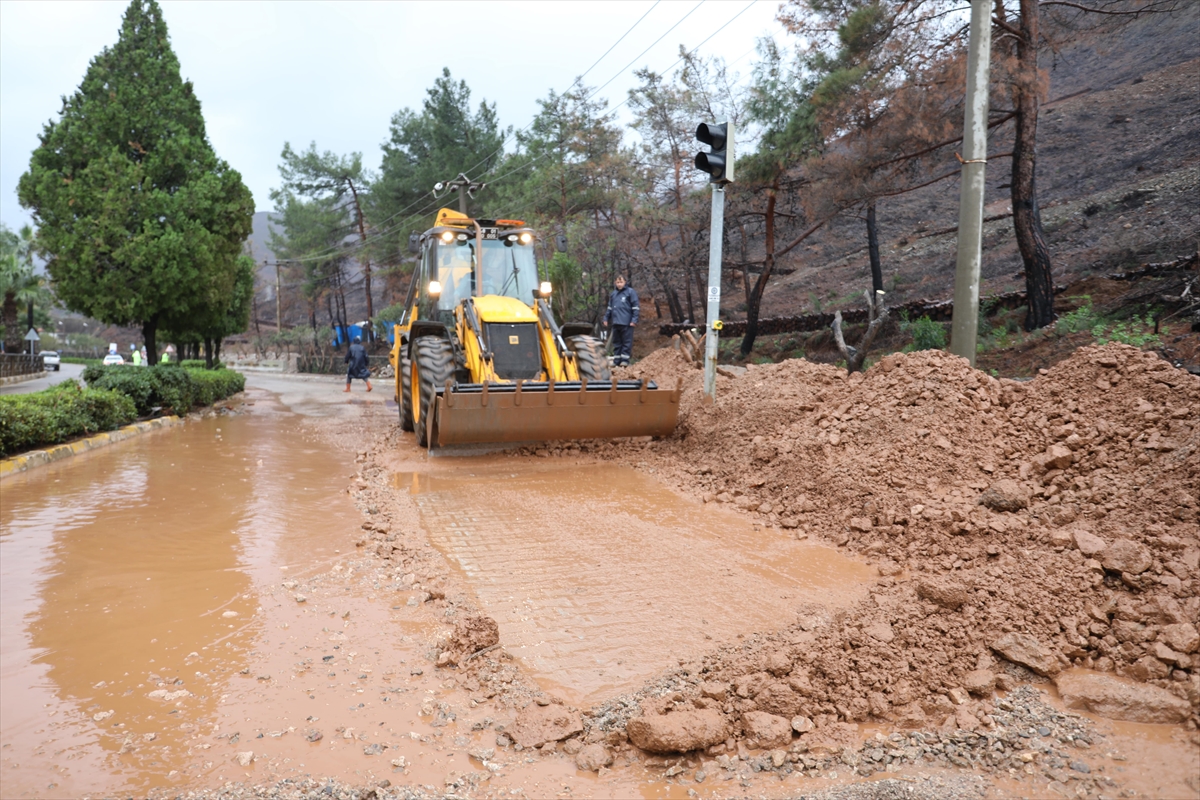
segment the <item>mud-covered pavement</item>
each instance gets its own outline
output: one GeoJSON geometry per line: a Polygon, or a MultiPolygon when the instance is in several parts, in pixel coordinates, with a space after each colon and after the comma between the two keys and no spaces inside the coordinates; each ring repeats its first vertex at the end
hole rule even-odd
{"type": "MultiPolygon", "coordinates": [[[[994,569],[1027,581],[1025,562],[1080,572],[1077,588],[1047,580],[1063,608],[1031,613],[1043,598],[1026,583],[1012,586],[1022,620],[1009,633],[1043,632],[1024,620],[1058,619],[1108,589],[1107,629],[1144,610],[1121,602],[1120,591],[1157,596],[1154,586],[1120,588],[1080,559],[1072,522],[1031,521],[1046,547],[1018,546],[967,505],[966,483],[991,483],[933,462],[922,471],[876,444],[910,483],[945,503],[945,526],[907,505],[907,524],[883,503],[851,507],[838,480],[824,494],[802,484],[829,453],[831,425],[812,424],[825,440],[789,466],[777,420],[742,401],[757,431],[685,393],[683,437],[662,442],[586,445],[431,459],[398,431],[387,391],[345,396],[337,381],[255,374],[245,400],[220,414],[4,482],[3,517],[3,741],[0,764],[5,796],[366,796],[591,797],[798,796],[826,790],[852,796],[1195,797],[1200,788],[1190,670],[1172,662],[1165,680],[1181,683],[1187,725],[1122,722],[1066,709],[1053,683],[991,650],[992,618],[971,597],[951,611],[920,584],[983,589],[970,571],[994,569]],[[720,729],[689,755],[647,752],[629,739],[659,750],[693,714],[720,729]],[[906,545],[928,520],[930,542],[968,542],[932,555],[906,545]],[[713,414],[724,414],[728,437],[716,442],[702,425],[713,414]],[[948,533],[960,486],[962,519],[981,529],[948,533]],[[656,740],[628,723],[648,719],[656,740]]],[[[1138,658],[1194,620],[1191,504],[1180,502],[1181,515],[1149,521],[1177,558],[1147,566],[1149,576],[1185,574],[1160,615],[1181,614],[1183,621],[1141,621],[1138,658]]],[[[853,408],[832,395],[852,383],[820,374],[783,387],[781,402],[816,417],[808,389],[825,392],[843,444],[853,408]]],[[[1183,437],[1166,455],[1187,446],[1200,407],[1187,384],[1161,426],[1183,437]]],[[[1119,668],[1081,645],[1081,655],[1052,655],[1054,677],[1119,668]]],[[[1176,491],[1194,485],[1195,472],[1160,470],[1176,491]]],[[[757,388],[722,378],[724,399],[757,388]]],[[[679,366],[650,359],[644,364],[670,378],[679,366]]],[[[1136,657],[1118,666],[1135,682],[1136,657]]],[[[855,461],[845,474],[881,467],[855,461]]]]}

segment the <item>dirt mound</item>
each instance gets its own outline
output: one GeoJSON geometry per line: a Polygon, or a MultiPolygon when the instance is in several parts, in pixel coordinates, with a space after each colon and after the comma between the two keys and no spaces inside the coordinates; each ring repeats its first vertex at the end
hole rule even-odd
{"type": "Polygon", "coordinates": [[[690,703],[720,710],[738,731],[751,711],[813,720],[817,739],[840,723],[882,718],[904,726],[975,730],[994,725],[991,691],[1076,666],[1111,672],[1156,685],[1191,704],[1193,729],[1200,716],[1200,662],[1194,625],[1200,614],[1200,380],[1134,348],[1112,345],[1086,348],[1028,383],[995,379],[938,350],[888,356],[864,375],[799,360],[751,367],[739,378],[719,377],[717,403],[702,403],[701,374],[672,350],[658,351],[627,371],[668,385],[685,378],[679,433],[667,440],[601,445],[600,450],[649,466],[709,502],[732,503],[785,534],[820,537],[875,559],[882,575],[868,602],[836,616],[815,608],[781,631],[748,639],[683,668],[667,683],[690,703]]]}

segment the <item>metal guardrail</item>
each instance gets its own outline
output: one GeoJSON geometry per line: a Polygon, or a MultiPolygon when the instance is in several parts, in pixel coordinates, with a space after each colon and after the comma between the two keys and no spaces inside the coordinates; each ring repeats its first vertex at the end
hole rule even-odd
{"type": "Polygon", "coordinates": [[[44,371],[43,357],[39,355],[19,354],[6,354],[0,354],[0,378],[6,378],[39,373],[44,371]]]}

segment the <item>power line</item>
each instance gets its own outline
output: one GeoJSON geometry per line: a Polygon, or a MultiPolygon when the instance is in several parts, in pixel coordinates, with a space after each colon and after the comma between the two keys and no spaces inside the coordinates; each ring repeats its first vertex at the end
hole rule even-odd
{"type": "MultiPolygon", "coordinates": [[[[579,83],[618,45],[660,4],[661,0],[657,1],[612,45],[581,75],[567,88],[566,93],[579,83]]],[[[470,173],[502,152],[510,137],[515,137],[526,131],[533,125],[533,120],[523,128],[505,137],[498,149],[490,154],[465,172],[470,173]]],[[[484,173],[484,177],[495,168],[494,164],[484,173]]]]}
{"type": "MultiPolygon", "coordinates": [[[[694,52],[716,36],[755,4],[759,0],[750,0],[750,2],[715,31],[690,50],[694,52]]],[[[531,167],[538,161],[547,156],[550,151],[547,152],[518,167],[490,181],[493,184],[512,174],[531,167]]],[[[600,116],[596,122],[601,122],[615,114],[618,110],[629,102],[629,98],[627,98],[600,116]]],[[[652,47],[660,41],[701,5],[703,4],[704,0],[690,11],[665,33],[656,40],[652,47]]],[[[607,83],[585,96],[584,101],[592,97],[623,73],[624,69],[612,77],[607,83]]],[[[662,72],[668,72],[673,69],[684,60],[683,55],[662,72]]],[[[647,48],[633,61],[635,62],[651,48],[647,48]]],[[[754,49],[743,54],[738,60],[744,57],[754,49]]]]}
{"type": "Polygon", "coordinates": [[[623,74],[626,70],[640,59],[676,28],[701,6],[707,0],[700,0],[700,2],[690,10],[677,22],[637,56],[615,74],[606,82],[588,95],[587,100],[601,91],[623,74]]]}

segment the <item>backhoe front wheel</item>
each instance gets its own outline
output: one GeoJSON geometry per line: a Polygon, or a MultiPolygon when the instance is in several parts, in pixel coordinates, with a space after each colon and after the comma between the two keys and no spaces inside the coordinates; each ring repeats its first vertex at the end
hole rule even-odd
{"type": "Polygon", "coordinates": [[[410,432],[414,431],[411,383],[411,362],[407,354],[407,347],[402,345],[398,374],[398,381],[397,402],[399,409],[400,426],[403,431],[410,432]]]}
{"type": "Polygon", "coordinates": [[[604,351],[604,345],[596,338],[589,335],[577,335],[566,338],[566,342],[569,348],[575,353],[576,363],[580,378],[591,381],[609,381],[612,377],[604,351]]]}
{"type": "Polygon", "coordinates": [[[427,448],[430,444],[429,420],[435,409],[436,390],[452,378],[454,368],[452,347],[448,340],[435,336],[422,336],[413,343],[413,357],[411,365],[410,392],[413,413],[412,418],[418,444],[427,448]]]}

